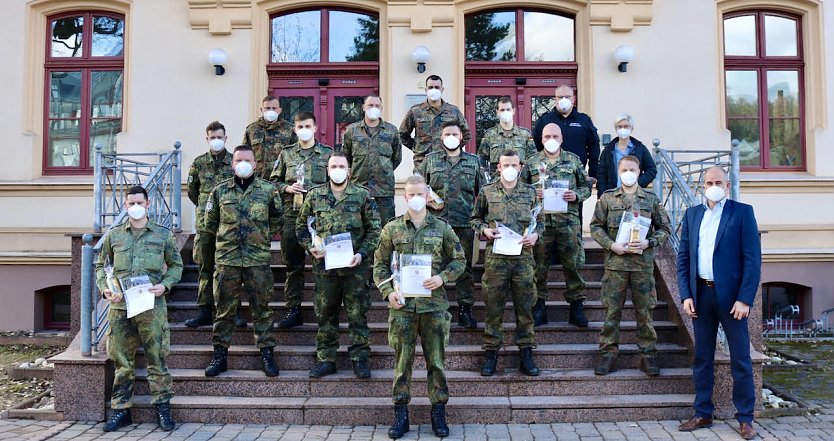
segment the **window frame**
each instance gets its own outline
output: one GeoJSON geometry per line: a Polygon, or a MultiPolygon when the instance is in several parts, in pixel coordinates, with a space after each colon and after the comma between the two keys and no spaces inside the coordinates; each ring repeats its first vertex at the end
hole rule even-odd
{"type": "Polygon", "coordinates": [[[127,41],[126,37],[128,23],[123,14],[107,11],[84,10],[59,13],[46,17],[44,57],[44,86],[42,170],[44,175],[93,175],[94,162],[90,161],[91,154],[90,135],[93,121],[121,119],[121,130],[124,130],[124,82],[122,86],[122,110],[119,118],[93,118],[91,106],[91,82],[92,72],[107,71],[120,71],[124,77],[127,41]],[[50,122],[59,118],[50,118],[51,84],[51,73],[62,72],[81,72],[81,94],[79,124],[79,166],[61,166],[49,165],[50,152],[50,122]],[[78,57],[52,57],[52,23],[58,19],[82,16],[85,24],[82,30],[82,55],[78,57]],[[123,21],[124,28],[122,56],[92,56],[92,46],[93,28],[86,25],[93,22],[93,17],[106,17],[123,21]]]}
{"type": "Polygon", "coordinates": [[[724,61],[724,80],[725,124],[729,131],[729,121],[752,119],[752,117],[731,117],[729,111],[729,102],[727,98],[726,77],[728,71],[756,71],[757,80],[759,132],[760,161],[757,166],[743,165],[741,171],[781,172],[786,171],[807,171],[807,159],[805,85],[805,67],[802,25],[802,17],[776,10],[763,9],[761,10],[745,10],[724,14],[722,18],[722,33],[724,24],[729,19],[745,16],[754,16],[755,20],[756,54],[751,56],[739,55],[726,55],[726,37],[722,38],[722,53],[724,61]],[[797,71],[798,79],[798,116],[785,119],[798,119],[800,131],[801,166],[775,166],[771,164],[771,152],[769,104],[767,85],[767,72],[772,71],[790,71],[797,71]],[[796,30],[797,56],[766,56],[766,31],[764,23],[765,16],[774,16],[792,20],[795,24],[796,30]]]}

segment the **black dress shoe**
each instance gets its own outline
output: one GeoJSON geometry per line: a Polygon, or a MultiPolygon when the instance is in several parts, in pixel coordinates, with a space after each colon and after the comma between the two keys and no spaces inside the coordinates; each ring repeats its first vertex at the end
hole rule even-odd
{"type": "Polygon", "coordinates": [[[111,417],[105,425],[103,429],[104,432],[110,432],[118,430],[119,428],[127,426],[132,424],[132,417],[129,409],[114,409],[111,417]]]}

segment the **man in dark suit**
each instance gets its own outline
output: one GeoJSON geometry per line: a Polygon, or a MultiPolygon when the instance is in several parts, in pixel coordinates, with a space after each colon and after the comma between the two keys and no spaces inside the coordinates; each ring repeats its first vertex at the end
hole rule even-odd
{"type": "Polygon", "coordinates": [[[760,283],[761,263],[761,250],[758,229],[752,206],[726,199],[730,186],[728,174],[721,167],[711,167],[703,174],[706,204],[691,207],[686,211],[682,226],[680,245],[677,256],[677,278],[684,310],[693,320],[695,336],[695,357],[693,365],[693,374],[696,391],[694,404],[695,416],[679,427],[679,431],[690,431],[711,426],[714,408],[712,397],[714,382],[714,368],[713,364],[718,326],[722,325],[726,335],[730,353],[733,382],[733,401],[737,410],[736,417],[740,423],[739,432],[743,439],[752,439],[757,436],[752,424],[756,394],[753,375],[748,329],[748,316],[760,283]]]}

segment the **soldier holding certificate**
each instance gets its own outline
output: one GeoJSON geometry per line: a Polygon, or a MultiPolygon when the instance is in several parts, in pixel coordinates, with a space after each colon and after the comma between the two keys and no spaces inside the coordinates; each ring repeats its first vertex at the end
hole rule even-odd
{"type": "Polygon", "coordinates": [[[309,373],[310,378],[319,378],[336,372],[336,357],[338,348],[339,310],[343,301],[347,312],[351,345],[348,350],[356,378],[370,378],[370,368],[368,363],[370,332],[367,323],[367,313],[371,303],[369,288],[367,281],[369,255],[377,247],[379,240],[380,222],[376,204],[368,189],[349,181],[350,171],[347,158],[342,152],[334,152],[328,160],[329,183],[315,187],[308,192],[295,224],[295,231],[300,243],[314,258],[313,269],[315,277],[315,311],[318,322],[316,341],[317,364],[309,373]],[[339,241],[342,236],[348,240],[339,241]]]}
{"type": "MultiPolygon", "coordinates": [[[[448,436],[449,431],[445,418],[445,405],[450,397],[444,370],[445,348],[448,341],[451,316],[443,283],[456,280],[463,272],[466,263],[462,247],[451,226],[426,211],[428,192],[425,180],[417,175],[406,179],[405,194],[408,210],[404,215],[395,218],[383,227],[379,244],[374,257],[374,279],[383,296],[389,303],[389,343],[395,352],[395,372],[392,392],[395,410],[395,421],[388,433],[391,438],[399,438],[409,431],[408,404],[411,398],[410,388],[417,337],[421,340],[428,373],[428,392],[431,405],[431,420],[433,433],[439,437],[448,436]],[[431,259],[431,277],[424,280],[421,287],[430,294],[417,297],[406,297],[404,292],[395,289],[395,275],[392,269],[392,255],[395,252],[409,260],[411,256],[429,255],[431,259]]],[[[399,271],[406,272],[412,268],[402,267],[399,271]]],[[[422,257],[414,257],[419,264],[422,257]]]]}

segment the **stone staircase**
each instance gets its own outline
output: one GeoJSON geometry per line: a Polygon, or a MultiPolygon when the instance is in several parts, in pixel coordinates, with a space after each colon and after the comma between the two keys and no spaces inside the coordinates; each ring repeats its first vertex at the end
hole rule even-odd
{"type": "MultiPolygon", "coordinates": [[[[629,301],[624,312],[619,371],[605,377],[594,376],[598,337],[605,311],[600,300],[603,253],[594,243],[586,241],[587,263],[583,272],[588,283],[586,309],[591,325],[584,330],[567,324],[568,305],[563,300],[564,281],[560,266],[551,267],[549,280],[550,300],[547,305],[550,324],[536,328],[537,349],[533,353],[543,375],[531,378],[517,372],[518,349],[511,344],[515,318],[509,303],[505,311],[505,347],[499,354],[498,374],[492,378],[479,376],[483,353],[480,348],[485,311],[483,300],[475,303],[474,312],[480,329],[469,330],[458,327],[455,285],[447,286],[453,317],[450,340],[446,355],[446,368],[451,398],[447,406],[449,423],[536,423],[684,419],[691,413],[693,387],[691,380],[689,338],[658,270],[658,304],[653,315],[658,336],[658,359],[662,376],[648,379],[637,367],[639,359],[635,342],[636,323],[633,307],[629,301]]],[[[347,355],[347,324],[342,313],[338,374],[315,380],[308,379],[308,371],[315,363],[315,318],[313,310],[313,275],[307,266],[303,308],[304,325],[290,330],[277,330],[276,358],[281,374],[269,379],[261,372],[257,350],[254,346],[251,324],[235,332],[229,354],[229,371],[215,378],[204,377],[203,370],[211,358],[211,327],[185,328],[183,321],[195,314],[197,268],[191,261],[188,245],[183,249],[186,265],[182,281],[173,290],[168,303],[171,338],[168,365],[174,380],[173,414],[176,421],[212,423],[266,423],[356,425],[388,424],[392,416],[391,386],[393,377],[393,352],[387,345],[387,303],[376,299],[369,312],[372,378],[364,380],[354,378],[347,355]]],[[[426,389],[426,373],[421,348],[417,348],[411,404],[412,423],[427,423],[429,406],[426,389]]],[[[138,353],[134,419],[154,422],[143,353],[138,353]]],[[[283,294],[284,270],[279,252],[273,251],[273,267],[276,284],[272,306],[277,320],[284,311],[283,294]]],[[[475,266],[476,300],[481,300],[480,281],[483,269],[482,262],[475,266]]],[[[244,317],[250,317],[248,303],[242,303],[244,317]]],[[[379,300],[379,293],[374,289],[372,295],[379,300]]]]}

